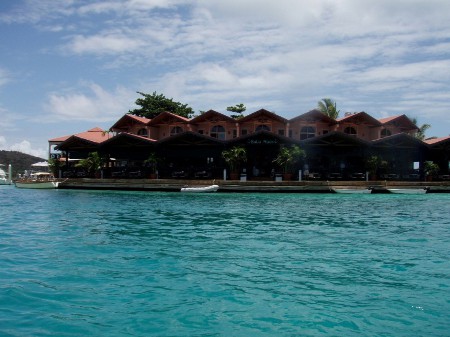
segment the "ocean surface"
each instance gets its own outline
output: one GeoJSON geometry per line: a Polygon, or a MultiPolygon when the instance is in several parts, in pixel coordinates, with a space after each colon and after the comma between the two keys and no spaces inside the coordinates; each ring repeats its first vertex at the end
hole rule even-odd
{"type": "Polygon", "coordinates": [[[283,194],[205,194],[64,190],[24,190],[9,186],[0,186],[0,336],[348,336],[450,336],[450,194],[401,195],[283,194]]]}

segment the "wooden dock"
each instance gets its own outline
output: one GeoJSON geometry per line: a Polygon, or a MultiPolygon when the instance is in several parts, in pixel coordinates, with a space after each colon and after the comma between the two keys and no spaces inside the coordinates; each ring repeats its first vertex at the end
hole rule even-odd
{"type": "Polygon", "coordinates": [[[273,181],[252,181],[224,180],[188,180],[166,179],[105,179],[79,178],[77,179],[68,179],[59,184],[59,188],[64,189],[116,190],[143,191],[178,191],[185,186],[205,186],[213,184],[219,185],[219,192],[252,192],[275,193],[333,193],[332,188],[372,188],[374,193],[388,193],[387,188],[413,188],[428,187],[428,193],[450,193],[450,181],[420,182],[394,181],[283,181],[279,182],[273,181]]]}

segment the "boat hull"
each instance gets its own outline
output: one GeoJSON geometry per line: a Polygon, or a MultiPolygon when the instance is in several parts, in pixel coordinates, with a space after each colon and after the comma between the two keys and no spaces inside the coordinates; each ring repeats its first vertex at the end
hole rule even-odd
{"type": "Polygon", "coordinates": [[[391,193],[398,194],[423,194],[427,193],[427,189],[423,188],[418,189],[410,188],[405,188],[403,189],[399,188],[397,189],[389,189],[387,190],[391,193]]]}
{"type": "Polygon", "coordinates": [[[368,194],[372,193],[372,190],[370,189],[349,189],[341,188],[343,189],[333,188],[333,190],[335,193],[348,194],[368,194]]]}
{"type": "Polygon", "coordinates": [[[47,181],[45,182],[15,182],[15,186],[18,188],[37,189],[53,189],[58,188],[59,182],[53,181],[47,181]]]}
{"type": "Polygon", "coordinates": [[[209,185],[211,186],[197,187],[187,187],[181,188],[181,192],[200,193],[204,193],[217,192],[217,191],[219,188],[219,186],[217,185],[209,185]]]}

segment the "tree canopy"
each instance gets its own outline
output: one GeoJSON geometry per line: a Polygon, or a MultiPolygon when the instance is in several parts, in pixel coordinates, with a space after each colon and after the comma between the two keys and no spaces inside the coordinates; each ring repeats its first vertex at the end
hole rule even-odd
{"type": "Polygon", "coordinates": [[[142,96],[135,101],[135,104],[141,107],[141,108],[130,110],[129,113],[137,116],[144,117],[151,119],[157,116],[161,113],[167,111],[186,118],[190,118],[194,111],[187,104],[183,104],[175,101],[171,98],[167,98],[162,94],[157,94],[157,92],[153,92],[152,94],[147,94],[140,92],[136,92],[142,96]]]}
{"type": "Polygon", "coordinates": [[[323,98],[323,100],[318,102],[318,109],[323,113],[329,117],[335,119],[339,118],[339,110],[337,110],[336,106],[336,102],[334,102],[329,98],[323,98]]]}
{"type": "Polygon", "coordinates": [[[231,115],[232,118],[239,118],[243,117],[243,113],[246,109],[245,105],[242,103],[238,104],[234,105],[236,106],[230,106],[226,108],[226,110],[232,112],[237,113],[237,115],[231,115]]]}
{"type": "Polygon", "coordinates": [[[418,127],[418,131],[416,132],[415,137],[421,140],[424,140],[426,137],[425,132],[432,126],[429,124],[423,124],[420,126],[418,126],[418,122],[417,118],[413,117],[414,118],[409,118],[413,124],[417,126],[418,127]]]}

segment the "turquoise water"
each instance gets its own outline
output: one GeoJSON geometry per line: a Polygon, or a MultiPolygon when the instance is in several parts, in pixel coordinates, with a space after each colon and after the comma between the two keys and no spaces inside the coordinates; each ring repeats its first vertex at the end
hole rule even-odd
{"type": "Polygon", "coordinates": [[[264,194],[200,194],[58,190],[22,190],[7,186],[0,189],[0,336],[450,336],[450,194],[402,195],[264,194]]]}

